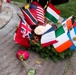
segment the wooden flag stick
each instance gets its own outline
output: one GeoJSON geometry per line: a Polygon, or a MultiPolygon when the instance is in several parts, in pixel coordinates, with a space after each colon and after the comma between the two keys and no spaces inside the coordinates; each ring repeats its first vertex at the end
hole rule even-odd
{"type": "Polygon", "coordinates": [[[36,1],[39,2],[39,0],[36,1]]]}
{"type": "Polygon", "coordinates": [[[44,7],[45,10],[48,4],[48,0],[46,4],[44,7]]]}
{"type": "Polygon", "coordinates": [[[22,11],[21,6],[19,3],[18,6],[22,11]]]}
{"type": "Polygon", "coordinates": [[[17,13],[18,17],[21,19],[22,19],[20,15],[17,13]]]}
{"type": "Polygon", "coordinates": [[[33,0],[31,0],[31,2],[32,4],[33,0]]]}

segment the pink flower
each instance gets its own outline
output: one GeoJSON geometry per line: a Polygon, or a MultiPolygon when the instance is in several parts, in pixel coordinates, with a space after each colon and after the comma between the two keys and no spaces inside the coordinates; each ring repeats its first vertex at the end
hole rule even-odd
{"type": "Polygon", "coordinates": [[[17,58],[20,59],[25,60],[29,58],[29,53],[27,51],[19,50],[16,54],[17,58]]]}
{"type": "Polygon", "coordinates": [[[7,0],[8,3],[10,3],[10,0],[7,0]]]}

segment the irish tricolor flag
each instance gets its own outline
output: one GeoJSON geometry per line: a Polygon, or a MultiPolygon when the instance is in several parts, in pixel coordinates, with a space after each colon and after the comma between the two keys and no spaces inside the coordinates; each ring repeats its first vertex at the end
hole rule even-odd
{"type": "Polygon", "coordinates": [[[62,26],[60,27],[55,31],[56,39],[58,42],[54,44],[53,45],[57,52],[59,52],[59,53],[64,51],[69,48],[73,45],[69,38],[68,39],[67,32],[66,34],[62,26]]]}
{"type": "Polygon", "coordinates": [[[57,23],[60,16],[60,10],[59,10],[50,3],[48,3],[48,6],[46,10],[45,17],[46,17],[55,23],[57,23]]]}

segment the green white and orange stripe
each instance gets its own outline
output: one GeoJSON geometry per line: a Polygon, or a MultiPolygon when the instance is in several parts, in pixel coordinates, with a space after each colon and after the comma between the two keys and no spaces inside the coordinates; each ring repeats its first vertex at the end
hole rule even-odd
{"type": "Polygon", "coordinates": [[[67,32],[66,34],[63,28],[63,26],[60,27],[55,31],[56,39],[58,42],[54,44],[53,45],[57,52],[61,53],[62,52],[66,50],[72,46],[73,44],[70,40],[67,35],[67,32]]]}
{"type": "Polygon", "coordinates": [[[60,16],[60,10],[55,7],[50,3],[48,3],[48,6],[46,10],[45,17],[46,17],[55,23],[57,23],[60,16]]]}

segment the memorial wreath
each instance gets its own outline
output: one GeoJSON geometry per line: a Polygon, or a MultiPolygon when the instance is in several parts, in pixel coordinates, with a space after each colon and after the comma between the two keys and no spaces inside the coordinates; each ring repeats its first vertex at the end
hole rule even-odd
{"type": "Polygon", "coordinates": [[[18,15],[20,18],[20,22],[16,31],[14,35],[14,41],[19,44],[23,46],[29,50],[31,50],[37,52],[42,57],[46,59],[46,60],[50,58],[54,61],[57,62],[62,59],[64,59],[68,57],[71,57],[74,51],[75,51],[76,45],[76,23],[75,18],[76,17],[72,16],[66,19],[64,19],[60,21],[59,22],[60,14],[60,10],[55,7],[54,5],[49,2],[48,3],[45,7],[46,8],[42,8],[40,4],[37,2],[33,2],[25,6],[21,7],[20,8],[23,14],[24,18],[19,15],[18,15]]]}

